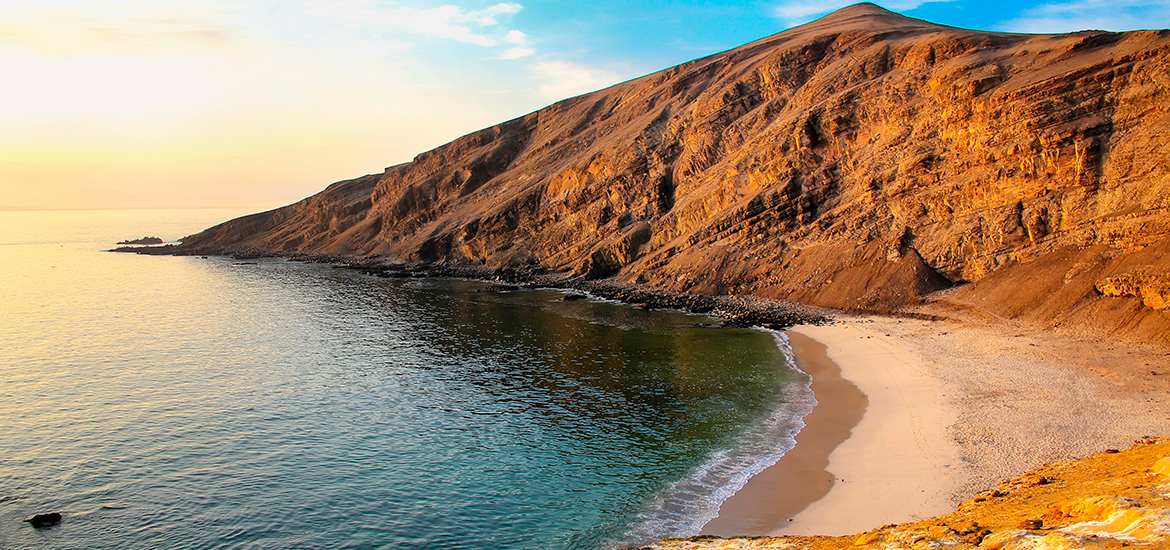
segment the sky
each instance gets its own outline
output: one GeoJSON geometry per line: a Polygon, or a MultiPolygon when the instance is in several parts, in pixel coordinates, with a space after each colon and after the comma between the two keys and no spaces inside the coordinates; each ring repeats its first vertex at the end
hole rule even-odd
{"type": "MultiPolygon", "coordinates": [[[[377,172],[472,131],[529,113],[553,102],[734,47],[811,20],[853,2],[830,0],[709,1],[363,0],[0,0],[0,210],[150,208],[271,208],[299,200],[335,181],[377,172]]],[[[960,27],[1013,32],[1063,32],[1087,29],[1123,30],[1170,27],[1170,0],[946,1],[893,0],[878,4],[909,16],[960,27]]]]}

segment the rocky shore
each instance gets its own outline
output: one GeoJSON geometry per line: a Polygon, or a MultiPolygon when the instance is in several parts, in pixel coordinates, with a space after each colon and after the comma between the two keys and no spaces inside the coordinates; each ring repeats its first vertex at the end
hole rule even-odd
{"type": "Polygon", "coordinates": [[[619,301],[647,309],[670,309],[711,316],[721,320],[725,326],[748,327],[753,326],[781,330],[798,325],[818,325],[832,320],[832,310],[753,296],[706,296],[655,288],[645,285],[623,282],[616,278],[588,279],[570,273],[550,271],[539,267],[525,268],[493,268],[485,266],[436,263],[395,263],[376,258],[358,258],[304,253],[278,254],[262,250],[229,251],[202,248],[193,250],[168,245],[160,247],[125,246],[114,248],[112,252],[135,253],[149,255],[174,255],[197,256],[226,255],[242,260],[270,257],[314,263],[329,263],[381,278],[404,278],[445,277],[474,279],[510,285],[520,288],[552,288],[577,290],[599,298],[619,301]]]}

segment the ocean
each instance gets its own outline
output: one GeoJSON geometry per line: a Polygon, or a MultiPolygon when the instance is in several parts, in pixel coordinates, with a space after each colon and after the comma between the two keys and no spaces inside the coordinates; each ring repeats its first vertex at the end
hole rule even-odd
{"type": "Polygon", "coordinates": [[[669,311],[649,311],[601,300],[563,302],[557,289],[491,293],[484,282],[452,279],[381,279],[334,266],[269,259],[156,257],[104,252],[120,240],[154,234],[170,241],[246,212],[223,210],[0,212],[0,549],[434,548],[609,549],[695,534],[736,489],[787,451],[813,403],[808,377],[790,366],[782,336],[760,330],[719,328],[713,319],[669,311]],[[34,530],[23,518],[52,510],[65,515],[58,526],[34,530]]]}

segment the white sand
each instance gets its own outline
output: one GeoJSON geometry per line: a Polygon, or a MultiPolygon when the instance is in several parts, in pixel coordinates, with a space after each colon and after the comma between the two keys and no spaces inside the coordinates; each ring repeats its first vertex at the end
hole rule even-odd
{"type": "Polygon", "coordinates": [[[926,518],[947,513],[953,509],[952,496],[968,479],[968,469],[960,459],[960,450],[947,431],[960,414],[948,398],[949,391],[930,366],[899,342],[870,325],[843,322],[825,327],[804,326],[793,329],[826,345],[828,356],[840,367],[843,377],[855,383],[869,398],[869,407],[850,437],[830,454],[828,470],[836,477],[834,486],[826,496],[795,516],[791,522],[772,534],[850,534],[886,524],[926,518]]]}
{"type": "Polygon", "coordinates": [[[838,480],[826,496],[805,509],[774,534],[851,534],[887,524],[919,519],[950,512],[960,502],[994,483],[1047,463],[1081,457],[1108,448],[1124,448],[1141,435],[1170,436],[1170,358],[1164,344],[1116,343],[1075,335],[1023,328],[998,319],[986,322],[929,321],[857,315],[825,327],[797,327],[797,331],[827,345],[829,358],[869,397],[869,408],[849,439],[832,452],[828,469],[838,480]]]}

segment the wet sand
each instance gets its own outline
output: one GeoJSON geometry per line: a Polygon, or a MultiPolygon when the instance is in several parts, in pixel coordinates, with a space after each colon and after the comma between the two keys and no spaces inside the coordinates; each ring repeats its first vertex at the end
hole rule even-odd
{"type": "Polygon", "coordinates": [[[828,469],[836,478],[832,491],[797,514],[792,521],[778,526],[767,534],[812,534],[843,535],[863,531],[884,525],[928,518],[953,511],[955,495],[969,477],[969,470],[950,431],[960,415],[950,398],[950,392],[932,364],[895,337],[872,326],[848,322],[839,322],[825,326],[802,326],[792,331],[812,338],[827,346],[827,356],[841,367],[842,376],[856,384],[869,397],[869,407],[849,438],[830,453],[828,469]]]}
{"type": "Polygon", "coordinates": [[[715,535],[844,534],[862,531],[885,524],[909,521],[948,512],[953,506],[953,496],[969,475],[948,429],[958,416],[947,397],[943,384],[930,367],[899,342],[865,326],[840,322],[825,326],[802,326],[787,332],[799,365],[813,376],[812,388],[818,404],[805,419],[806,427],[798,434],[796,447],[773,466],[753,478],[721,507],[719,516],[707,524],[701,533],[715,535]]]}
{"type": "Polygon", "coordinates": [[[838,446],[849,438],[852,430],[862,419],[869,401],[856,385],[841,376],[841,368],[827,356],[826,346],[799,332],[788,331],[789,340],[801,368],[812,376],[812,390],[819,404],[804,419],[806,425],[796,437],[796,446],[782,457],[776,464],[753,477],[744,487],[722,505],[719,515],[705,526],[701,533],[720,536],[751,534],[766,534],[793,520],[797,513],[824,497],[834,485],[834,475],[827,470],[830,455],[838,446]]]}

